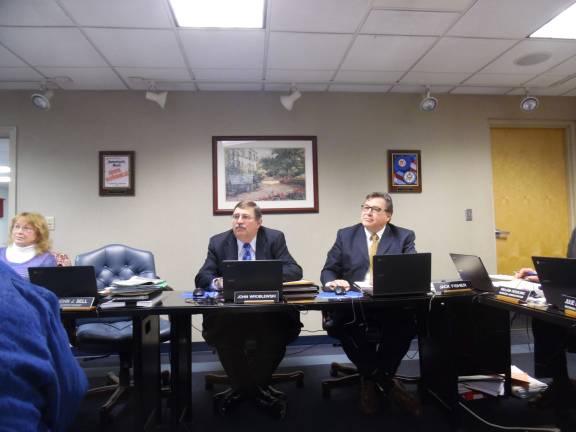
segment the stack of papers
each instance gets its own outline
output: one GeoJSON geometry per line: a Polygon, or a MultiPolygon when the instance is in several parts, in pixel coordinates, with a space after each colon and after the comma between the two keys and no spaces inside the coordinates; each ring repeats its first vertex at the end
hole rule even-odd
{"type": "Polygon", "coordinates": [[[289,302],[293,301],[308,300],[314,299],[318,293],[318,285],[313,282],[313,281],[302,279],[297,281],[285,282],[283,284],[283,296],[285,300],[289,302]]]}
{"type": "Polygon", "coordinates": [[[101,295],[116,296],[137,296],[148,295],[166,288],[167,284],[165,280],[161,279],[146,278],[138,276],[134,276],[126,280],[117,280],[112,282],[112,286],[106,288],[100,292],[101,295]]]}
{"type": "Polygon", "coordinates": [[[475,375],[473,376],[463,376],[459,377],[459,393],[462,395],[471,391],[474,392],[478,392],[488,396],[500,396],[504,395],[504,377],[500,375],[475,375]]]}
{"type": "Polygon", "coordinates": [[[544,297],[543,292],[540,287],[540,284],[521,279],[511,277],[507,280],[500,279],[504,275],[490,275],[494,286],[498,288],[503,287],[517,289],[527,291],[530,293],[530,297],[536,298],[540,298],[544,297]]]}
{"type": "Polygon", "coordinates": [[[514,365],[511,365],[511,373],[513,382],[512,389],[512,394],[520,398],[528,398],[547,389],[548,385],[532,377],[514,365]]]}

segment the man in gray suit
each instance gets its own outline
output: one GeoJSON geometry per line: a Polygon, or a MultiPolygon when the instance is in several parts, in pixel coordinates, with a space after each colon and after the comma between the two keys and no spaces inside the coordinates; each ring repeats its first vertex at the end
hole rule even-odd
{"type": "MultiPolygon", "coordinates": [[[[361,378],[361,393],[360,408],[366,414],[374,414],[379,409],[379,392],[384,392],[402,408],[414,414],[420,414],[420,404],[402,386],[394,376],[401,361],[408,350],[416,331],[414,311],[401,308],[375,310],[352,304],[350,309],[340,309],[332,313],[325,323],[328,334],[339,339],[346,354],[356,366],[361,378]]],[[[354,281],[368,281],[372,278],[371,265],[373,255],[416,253],[414,242],[415,236],[413,231],[390,224],[393,212],[393,203],[389,194],[375,192],[367,195],[361,207],[361,223],[339,230],[334,244],[328,253],[325,265],[321,273],[321,281],[325,289],[334,290],[337,286],[349,290],[354,281]]]]}

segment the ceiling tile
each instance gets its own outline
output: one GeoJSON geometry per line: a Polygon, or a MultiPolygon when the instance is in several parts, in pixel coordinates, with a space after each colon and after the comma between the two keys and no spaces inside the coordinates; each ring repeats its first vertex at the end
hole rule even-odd
{"type": "Polygon", "coordinates": [[[459,84],[467,78],[470,75],[466,73],[441,73],[419,72],[409,72],[404,76],[400,82],[402,84],[436,85],[449,85],[453,86],[459,84]]]}
{"type": "Polygon", "coordinates": [[[513,45],[516,41],[508,40],[461,38],[443,38],[416,64],[412,70],[423,72],[463,72],[472,73],[478,70],[484,66],[513,45]]]}
{"type": "Polygon", "coordinates": [[[369,9],[370,0],[275,0],[268,3],[271,10],[269,28],[273,31],[292,31],[338,33],[354,33],[369,9]]]}
{"type": "Polygon", "coordinates": [[[204,91],[257,91],[262,90],[262,84],[240,83],[197,83],[199,90],[204,91]]]}
{"type": "Polygon", "coordinates": [[[227,81],[258,81],[262,80],[262,69],[194,69],[193,71],[194,77],[198,80],[227,81]]]}
{"type": "Polygon", "coordinates": [[[191,77],[187,69],[181,68],[116,68],[116,70],[122,77],[129,86],[133,89],[146,89],[148,86],[150,81],[160,82],[161,81],[181,81],[191,81],[191,77]]]}
{"type": "MultiPolygon", "coordinates": [[[[327,90],[329,84],[319,84],[303,83],[296,86],[302,92],[322,92],[327,90]]],[[[267,91],[271,91],[284,92],[288,93],[291,89],[291,84],[273,83],[270,84],[265,84],[264,89],[267,91]]]]}
{"type": "Polygon", "coordinates": [[[73,80],[70,82],[63,80],[58,82],[59,86],[68,90],[126,90],[127,88],[124,84],[112,70],[108,68],[38,68],[42,73],[49,77],[68,77],[73,80]]]}
{"type": "Polygon", "coordinates": [[[540,95],[545,96],[543,95],[553,96],[562,95],[567,93],[575,89],[576,89],[576,77],[569,80],[558,85],[554,85],[544,88],[530,88],[530,94],[536,95],[540,95]]]}
{"type": "Polygon", "coordinates": [[[53,0],[0,0],[0,25],[17,26],[69,26],[74,24],[53,0]]]}
{"type": "Polygon", "coordinates": [[[463,36],[472,36],[510,38],[525,38],[571,4],[575,0],[541,0],[537,1],[515,0],[478,0],[474,5],[456,24],[448,33],[448,35],[463,36]]]}
{"type": "Polygon", "coordinates": [[[567,77],[564,75],[555,75],[546,73],[539,76],[529,81],[525,84],[527,88],[538,87],[546,87],[563,80],[567,77]]]}
{"type": "Polygon", "coordinates": [[[372,6],[375,8],[393,8],[398,9],[421,10],[437,10],[460,11],[466,10],[475,0],[374,0],[372,6]]]}
{"type": "Polygon", "coordinates": [[[437,39],[433,37],[411,36],[374,36],[362,35],[357,37],[342,66],[342,69],[361,70],[377,70],[400,71],[408,69],[437,39]]]}
{"type": "Polygon", "coordinates": [[[346,35],[324,34],[280,33],[273,33],[270,35],[268,55],[268,68],[279,69],[294,69],[335,70],[341,61],[348,46],[351,40],[351,36],[346,35]]]}
{"type": "Polygon", "coordinates": [[[266,81],[281,81],[297,83],[309,81],[316,82],[326,82],[330,81],[335,71],[333,70],[296,70],[274,69],[269,69],[266,73],[266,81]]]}
{"type": "Polygon", "coordinates": [[[500,74],[480,73],[474,75],[465,81],[465,85],[498,86],[520,86],[527,81],[528,81],[535,76],[532,74],[500,74]]]}
{"type": "Polygon", "coordinates": [[[385,93],[389,91],[392,86],[390,85],[372,85],[350,84],[331,84],[328,90],[332,92],[358,92],[381,93],[385,93]]]}
{"type": "MultiPolygon", "coordinates": [[[[424,94],[426,90],[426,86],[422,85],[404,85],[400,84],[393,87],[390,92],[393,93],[419,93],[424,94]]],[[[430,86],[429,88],[432,95],[439,93],[446,93],[450,91],[454,86],[430,86]]]]}
{"type": "Polygon", "coordinates": [[[70,28],[13,28],[5,27],[0,29],[0,39],[4,45],[24,59],[28,63],[34,66],[50,66],[61,67],[65,66],[80,67],[102,67],[107,65],[101,57],[92,47],[79,30],[70,28]]]}
{"type": "Polygon", "coordinates": [[[576,56],[564,61],[560,64],[546,71],[547,74],[562,75],[570,75],[576,73],[576,56]]]}
{"type": "Polygon", "coordinates": [[[401,77],[404,72],[396,71],[369,71],[347,70],[340,70],[336,76],[334,81],[338,82],[355,83],[394,83],[401,77]]]}
{"type": "Polygon", "coordinates": [[[0,90],[38,90],[40,89],[38,83],[30,82],[13,82],[15,81],[1,82],[0,80],[0,90]]]}
{"type": "Polygon", "coordinates": [[[31,68],[23,67],[0,67],[0,81],[26,81],[31,80],[40,82],[43,80],[43,76],[31,68]]]}
{"type": "Polygon", "coordinates": [[[491,95],[489,94],[498,95],[505,94],[511,90],[510,88],[492,87],[483,87],[465,86],[461,86],[463,87],[458,87],[452,90],[450,93],[455,94],[478,94],[491,95]]]}
{"type": "Polygon", "coordinates": [[[171,68],[186,67],[179,49],[175,34],[170,30],[110,29],[93,29],[85,29],[88,36],[107,59],[113,67],[162,67],[171,68]]]}
{"type": "Polygon", "coordinates": [[[436,12],[414,11],[378,10],[373,10],[370,13],[364,25],[362,26],[361,33],[370,34],[386,34],[409,35],[441,35],[458,19],[460,15],[454,12],[436,12]]]}
{"type": "Polygon", "coordinates": [[[21,60],[15,55],[0,45],[0,65],[3,67],[22,67],[27,66],[26,63],[21,60]]]}
{"type": "Polygon", "coordinates": [[[171,27],[172,23],[169,10],[166,2],[155,0],[96,0],[59,0],[60,4],[64,7],[73,19],[80,25],[84,26],[107,27],[135,27],[162,28],[171,27]]]}
{"type": "Polygon", "coordinates": [[[483,73],[506,73],[529,74],[535,74],[543,72],[570,57],[576,54],[576,41],[554,40],[527,40],[519,43],[481,71],[483,73]],[[550,58],[546,61],[535,65],[521,66],[513,63],[518,59],[524,56],[536,53],[542,53],[549,54],[550,58]]]}
{"type": "Polygon", "coordinates": [[[262,68],[263,64],[265,31],[261,30],[180,30],[180,35],[184,51],[192,68],[234,68],[239,69],[262,68]]]}

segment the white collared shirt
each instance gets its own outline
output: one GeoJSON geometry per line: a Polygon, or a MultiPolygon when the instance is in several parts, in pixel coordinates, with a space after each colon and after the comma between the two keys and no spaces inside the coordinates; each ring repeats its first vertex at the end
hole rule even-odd
{"type": "MultiPolygon", "coordinates": [[[[256,258],[256,248],[255,250],[256,244],[256,235],[249,244],[250,244],[250,248],[251,260],[255,260],[256,258]]],[[[238,260],[243,260],[244,250],[244,242],[241,241],[237,239],[238,251],[238,260]]]]}

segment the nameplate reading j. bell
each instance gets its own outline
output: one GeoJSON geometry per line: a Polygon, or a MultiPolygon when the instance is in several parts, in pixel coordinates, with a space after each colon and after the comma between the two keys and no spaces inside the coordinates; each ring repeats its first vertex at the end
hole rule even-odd
{"type": "Polygon", "coordinates": [[[234,303],[275,303],[279,302],[280,298],[279,291],[235,291],[234,294],[234,303]]]}
{"type": "Polygon", "coordinates": [[[576,298],[571,296],[565,295],[564,294],[565,299],[564,300],[564,312],[566,316],[575,317],[576,317],[576,298]]]}
{"type": "Polygon", "coordinates": [[[59,299],[59,303],[61,308],[89,308],[93,305],[95,298],[93,297],[63,297],[59,299]]]}
{"type": "Polygon", "coordinates": [[[499,287],[496,297],[497,299],[513,303],[524,303],[528,299],[529,293],[527,290],[523,290],[519,289],[504,287],[499,287]]]}

